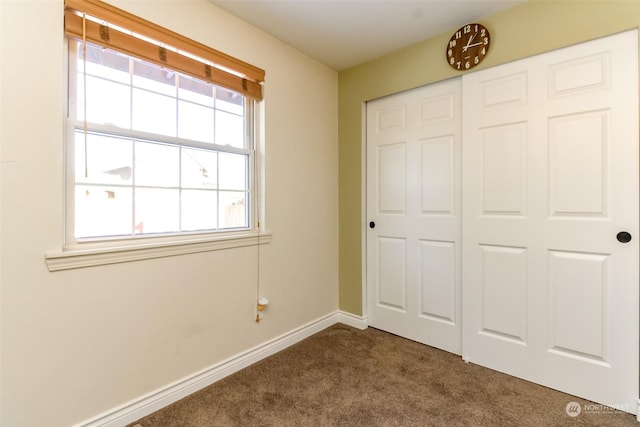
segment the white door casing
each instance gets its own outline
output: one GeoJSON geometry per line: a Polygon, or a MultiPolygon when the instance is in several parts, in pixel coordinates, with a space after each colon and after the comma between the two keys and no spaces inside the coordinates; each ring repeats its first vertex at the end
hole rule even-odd
{"type": "Polygon", "coordinates": [[[461,353],[460,252],[460,133],[461,126],[460,79],[454,79],[370,102],[367,106],[367,223],[366,249],[368,325],[457,354],[461,353]]]}
{"type": "Polygon", "coordinates": [[[465,360],[635,414],[638,394],[638,297],[639,217],[638,202],[638,62],[637,31],[630,31],[470,74],[463,77],[463,320],[463,356],[465,360]],[[620,243],[615,236],[625,230],[633,237],[629,243],[620,243]]]}

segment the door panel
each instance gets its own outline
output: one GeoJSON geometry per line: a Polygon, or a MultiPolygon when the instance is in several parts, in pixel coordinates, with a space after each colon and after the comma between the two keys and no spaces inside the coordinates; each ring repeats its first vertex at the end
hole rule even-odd
{"type": "Polygon", "coordinates": [[[571,252],[549,251],[550,289],[550,348],[560,354],[581,356],[600,362],[605,362],[605,344],[607,340],[604,335],[608,329],[608,315],[605,311],[606,297],[609,291],[606,279],[608,275],[608,255],[571,252]]]}
{"type": "Polygon", "coordinates": [[[385,145],[377,148],[377,164],[378,212],[388,214],[404,214],[406,209],[406,147],[406,143],[400,143],[385,145]]]}
{"type": "Polygon", "coordinates": [[[461,350],[460,291],[460,80],[455,79],[367,103],[367,222],[375,222],[375,228],[367,228],[367,290],[368,320],[370,325],[396,334],[458,354],[461,350]]]}
{"type": "Polygon", "coordinates": [[[639,254],[638,239],[638,96],[637,31],[612,36],[463,76],[463,167],[463,318],[463,356],[466,360],[588,399],[634,412],[638,395],[638,260],[639,254]],[[615,235],[624,229],[634,236],[628,244],[619,242],[615,235]]]}
{"type": "Polygon", "coordinates": [[[500,246],[480,245],[482,253],[481,263],[482,273],[481,291],[482,307],[481,332],[485,334],[513,341],[517,343],[526,344],[526,322],[527,318],[526,295],[527,286],[526,269],[527,254],[525,248],[500,246]]]}
{"type": "Polygon", "coordinates": [[[455,158],[455,140],[453,136],[447,136],[424,139],[420,141],[421,162],[420,166],[421,178],[421,214],[426,215],[454,215],[455,205],[455,186],[456,182],[455,175],[456,171],[455,158]]]}
{"type": "Polygon", "coordinates": [[[456,271],[456,248],[454,242],[448,242],[421,240],[421,244],[420,299],[421,303],[419,316],[428,318],[435,321],[446,322],[451,325],[455,325],[456,307],[455,279],[458,275],[456,271]]]}
{"type": "Polygon", "coordinates": [[[522,216],[526,213],[526,127],[520,123],[501,125],[481,130],[482,146],[482,174],[481,179],[482,215],[511,215],[522,216]]]}
{"type": "Polygon", "coordinates": [[[551,214],[555,216],[606,216],[607,184],[606,180],[608,175],[606,154],[609,148],[607,142],[609,115],[608,111],[596,111],[551,118],[549,119],[550,202],[551,214]]]}
{"type": "Polygon", "coordinates": [[[377,302],[380,306],[403,312],[406,312],[407,290],[405,269],[406,263],[406,240],[401,238],[378,237],[377,240],[378,267],[379,271],[378,276],[378,289],[377,302]]]}

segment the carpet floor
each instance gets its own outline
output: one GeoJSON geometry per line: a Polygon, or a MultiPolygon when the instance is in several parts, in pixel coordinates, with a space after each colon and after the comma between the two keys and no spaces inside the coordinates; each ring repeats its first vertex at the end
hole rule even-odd
{"type": "Polygon", "coordinates": [[[371,328],[360,330],[337,324],[245,369],[227,377],[131,425],[145,427],[198,426],[520,426],[637,426],[636,417],[597,404],[466,362],[458,356],[371,328]],[[566,408],[573,405],[574,413],[566,408]]]}

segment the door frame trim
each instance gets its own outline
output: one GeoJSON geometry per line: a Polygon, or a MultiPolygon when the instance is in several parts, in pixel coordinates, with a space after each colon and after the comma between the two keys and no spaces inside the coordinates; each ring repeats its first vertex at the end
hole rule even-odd
{"type": "Polygon", "coordinates": [[[368,327],[368,314],[367,257],[366,251],[367,249],[367,160],[367,107],[369,101],[362,102],[361,107],[361,150],[360,154],[361,160],[361,275],[362,279],[361,288],[361,295],[362,301],[361,306],[362,316],[368,327]]]}

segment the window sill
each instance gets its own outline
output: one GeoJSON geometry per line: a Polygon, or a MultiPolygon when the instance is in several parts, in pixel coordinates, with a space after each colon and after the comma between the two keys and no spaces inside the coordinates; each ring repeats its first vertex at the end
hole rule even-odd
{"type": "Polygon", "coordinates": [[[271,242],[272,237],[271,233],[253,233],[210,237],[206,238],[158,243],[148,243],[126,246],[83,249],[74,248],[61,251],[48,252],[44,257],[49,271],[56,271],[127,262],[195,253],[233,248],[266,244],[271,242]]]}

